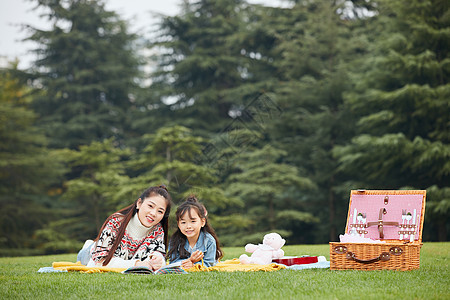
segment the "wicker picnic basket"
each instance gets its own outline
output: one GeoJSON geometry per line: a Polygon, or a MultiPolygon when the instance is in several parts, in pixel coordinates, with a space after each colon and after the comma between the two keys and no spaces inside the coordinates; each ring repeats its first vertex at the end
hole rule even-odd
{"type": "Polygon", "coordinates": [[[330,242],[330,270],[399,270],[403,271],[417,269],[420,265],[420,251],[422,244],[422,234],[426,194],[426,190],[351,190],[349,209],[345,233],[355,237],[362,237],[380,241],[379,243],[355,242],[330,242]]]}

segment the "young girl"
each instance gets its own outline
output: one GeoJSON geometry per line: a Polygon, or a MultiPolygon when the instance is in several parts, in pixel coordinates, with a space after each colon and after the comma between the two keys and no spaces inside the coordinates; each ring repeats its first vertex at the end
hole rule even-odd
{"type": "Polygon", "coordinates": [[[165,265],[165,259],[164,257],[167,244],[168,222],[168,218],[171,206],[171,198],[165,186],[155,186],[147,189],[133,204],[118,211],[107,218],[100,231],[95,241],[86,241],[85,245],[78,255],[77,260],[88,266],[104,266],[122,268],[128,268],[134,266],[145,266],[150,268],[156,270],[165,265]]]}
{"type": "Polygon", "coordinates": [[[172,236],[170,240],[168,255],[170,263],[175,263],[180,262],[182,267],[186,269],[191,267],[196,263],[201,263],[202,258],[205,266],[207,267],[215,265],[219,259],[224,256],[220,247],[218,239],[213,229],[207,222],[207,212],[204,206],[198,202],[195,196],[191,196],[177,208],[176,215],[178,229],[172,236]]]}

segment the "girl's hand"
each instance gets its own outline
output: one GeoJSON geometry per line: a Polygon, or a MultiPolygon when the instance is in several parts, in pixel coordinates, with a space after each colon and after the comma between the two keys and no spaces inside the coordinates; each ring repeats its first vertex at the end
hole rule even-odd
{"type": "Polygon", "coordinates": [[[201,260],[204,256],[203,252],[199,250],[195,250],[197,251],[194,251],[191,255],[189,259],[192,263],[195,263],[201,260]]]}
{"type": "Polygon", "coordinates": [[[188,269],[194,266],[194,264],[190,259],[186,259],[187,260],[183,260],[181,263],[181,267],[184,269],[188,269]]]}

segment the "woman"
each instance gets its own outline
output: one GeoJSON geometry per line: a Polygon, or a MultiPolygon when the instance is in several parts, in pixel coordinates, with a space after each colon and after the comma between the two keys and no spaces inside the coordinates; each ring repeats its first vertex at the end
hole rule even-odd
{"type": "Polygon", "coordinates": [[[168,221],[171,205],[171,198],[166,187],[162,185],[148,188],[133,204],[118,211],[109,216],[103,225],[97,237],[94,241],[86,241],[85,245],[78,255],[77,260],[88,266],[104,266],[120,268],[128,268],[134,266],[145,266],[150,268],[156,270],[165,265],[165,252],[167,247],[168,233],[168,221]]]}

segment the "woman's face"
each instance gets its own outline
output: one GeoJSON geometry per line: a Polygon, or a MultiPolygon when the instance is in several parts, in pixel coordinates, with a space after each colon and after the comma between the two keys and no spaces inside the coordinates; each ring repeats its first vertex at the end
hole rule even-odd
{"type": "Polygon", "coordinates": [[[142,225],[146,227],[152,227],[160,222],[164,216],[167,207],[167,203],[165,198],[160,195],[153,195],[142,200],[140,198],[137,203],[138,213],[138,217],[142,225]]]}

